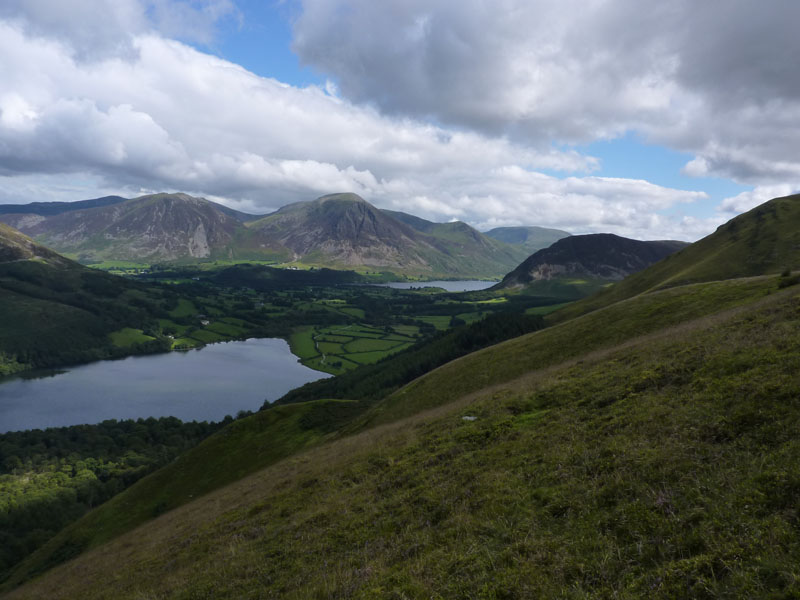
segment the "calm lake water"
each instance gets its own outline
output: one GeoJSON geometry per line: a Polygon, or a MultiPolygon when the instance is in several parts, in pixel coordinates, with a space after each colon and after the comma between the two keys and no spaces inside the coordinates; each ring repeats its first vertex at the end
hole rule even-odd
{"type": "Polygon", "coordinates": [[[197,420],[218,421],[241,410],[257,410],[266,399],[274,401],[286,392],[307,382],[323,378],[326,374],[304,367],[291,352],[283,339],[250,339],[243,341],[211,344],[199,350],[133,357],[112,361],[103,361],[70,368],[51,376],[32,378],[15,377],[0,381],[0,432],[100,422],[107,419],[123,419],[174,416],[186,421],[197,420]]]}
{"type": "Polygon", "coordinates": [[[449,292],[477,291],[487,289],[499,282],[493,281],[467,280],[455,281],[448,281],[439,280],[435,281],[415,282],[391,282],[383,284],[375,284],[396,289],[406,289],[428,287],[435,287],[442,288],[449,292]]]}

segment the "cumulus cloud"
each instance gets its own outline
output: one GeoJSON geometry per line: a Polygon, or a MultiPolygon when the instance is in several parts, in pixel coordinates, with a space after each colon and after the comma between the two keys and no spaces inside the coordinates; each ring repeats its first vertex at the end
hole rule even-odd
{"type": "MultiPolygon", "coordinates": [[[[53,199],[53,190],[45,194],[36,181],[54,181],[60,175],[72,183],[61,186],[64,196],[73,198],[80,187],[125,193],[173,189],[214,197],[251,212],[268,212],[286,203],[336,191],[355,191],[377,205],[415,213],[434,220],[460,219],[485,228],[501,225],[536,224],[582,232],[607,231],[644,238],[696,238],[709,223],[688,224],[678,216],[667,216],[674,207],[706,198],[702,193],[663,188],[644,181],[602,178],[591,174],[598,168],[597,160],[573,150],[526,142],[518,137],[430,123],[407,115],[386,116],[377,106],[360,105],[337,95],[335,86],[297,88],[253,74],[236,65],[197,50],[160,33],[151,3],[94,1],[129,46],[121,49],[103,37],[93,38],[75,23],[48,21],[35,10],[39,3],[10,1],[18,10],[0,13],[0,135],[0,169],[6,202],[53,199]],[[569,176],[559,178],[539,171],[561,171],[569,176]]],[[[423,19],[407,34],[420,36],[432,26],[423,19]]],[[[211,1],[190,6],[219,6],[221,13],[209,13],[218,19],[227,4],[211,1]]]]}
{"type": "Polygon", "coordinates": [[[650,141],[696,154],[685,173],[728,177],[747,184],[775,184],[800,176],[796,128],[800,111],[800,81],[796,59],[800,51],[796,25],[800,20],[800,4],[792,0],[775,0],[767,6],[747,0],[674,1],[654,4],[630,0],[476,0],[455,3],[448,0],[302,0],[303,10],[295,25],[295,49],[302,60],[334,78],[345,98],[374,104],[387,113],[436,118],[443,123],[474,128],[492,134],[502,133],[530,144],[543,144],[554,139],[569,143],[611,138],[628,131],[639,131],[650,141]]]}
{"type": "Polygon", "coordinates": [[[394,189],[378,190],[385,204],[398,210],[409,211],[427,218],[445,217],[469,222],[485,231],[494,227],[533,224],[564,229],[575,233],[608,232],[643,239],[664,238],[694,240],[708,233],[721,222],[717,219],[689,221],[661,214],[664,210],[679,204],[699,201],[708,198],[704,192],[689,192],[662,187],[640,180],[594,177],[573,177],[559,178],[525,170],[515,166],[504,166],[471,175],[459,174],[459,180],[451,182],[446,179],[437,191],[418,182],[408,186],[398,195],[394,189]]]}
{"type": "Polygon", "coordinates": [[[786,196],[800,192],[800,183],[796,184],[786,184],[759,186],[749,191],[743,192],[735,196],[724,199],[719,206],[717,210],[731,218],[736,215],[749,210],[773,198],[786,196]]]}

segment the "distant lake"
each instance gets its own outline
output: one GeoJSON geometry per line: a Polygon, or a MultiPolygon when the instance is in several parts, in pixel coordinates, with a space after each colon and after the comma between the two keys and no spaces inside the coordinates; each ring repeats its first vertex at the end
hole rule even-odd
{"type": "Polygon", "coordinates": [[[50,376],[33,378],[29,375],[0,379],[0,432],[100,422],[107,419],[128,419],[173,416],[185,421],[218,421],[241,410],[258,410],[266,399],[273,401],[295,387],[328,376],[300,364],[283,339],[250,339],[209,345],[199,350],[132,357],[111,361],[102,361],[51,372],[50,376]]]}
{"type": "Polygon", "coordinates": [[[454,292],[477,291],[487,289],[499,282],[496,281],[466,280],[453,281],[436,280],[438,281],[408,282],[391,282],[383,284],[375,284],[396,289],[405,289],[431,287],[435,287],[442,288],[449,292],[454,292]]]}

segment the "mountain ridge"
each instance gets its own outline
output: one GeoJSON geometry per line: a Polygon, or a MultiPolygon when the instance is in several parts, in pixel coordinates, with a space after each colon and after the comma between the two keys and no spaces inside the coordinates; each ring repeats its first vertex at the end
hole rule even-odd
{"type": "Polygon", "coordinates": [[[296,262],[311,266],[386,270],[416,278],[455,277],[499,278],[519,263],[526,253],[522,249],[493,240],[465,224],[427,222],[410,215],[379,210],[355,194],[329,194],[313,200],[287,205],[268,215],[247,215],[205,199],[182,194],[160,193],[124,200],[114,198],[89,201],[77,207],[57,206],[31,206],[0,211],[0,219],[58,251],[86,262],[113,260],[140,262],[158,262],[224,259],[296,262]],[[413,219],[427,223],[424,232],[406,222],[413,219]]]}

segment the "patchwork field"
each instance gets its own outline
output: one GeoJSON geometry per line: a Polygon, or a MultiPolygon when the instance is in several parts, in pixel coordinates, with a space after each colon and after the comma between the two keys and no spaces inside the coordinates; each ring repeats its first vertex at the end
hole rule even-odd
{"type": "Polygon", "coordinates": [[[312,368],[335,374],[339,374],[363,364],[371,364],[411,346],[416,340],[419,333],[419,327],[403,325],[381,329],[358,324],[343,326],[307,327],[297,330],[290,338],[291,351],[300,358],[302,363],[312,368]]]}

